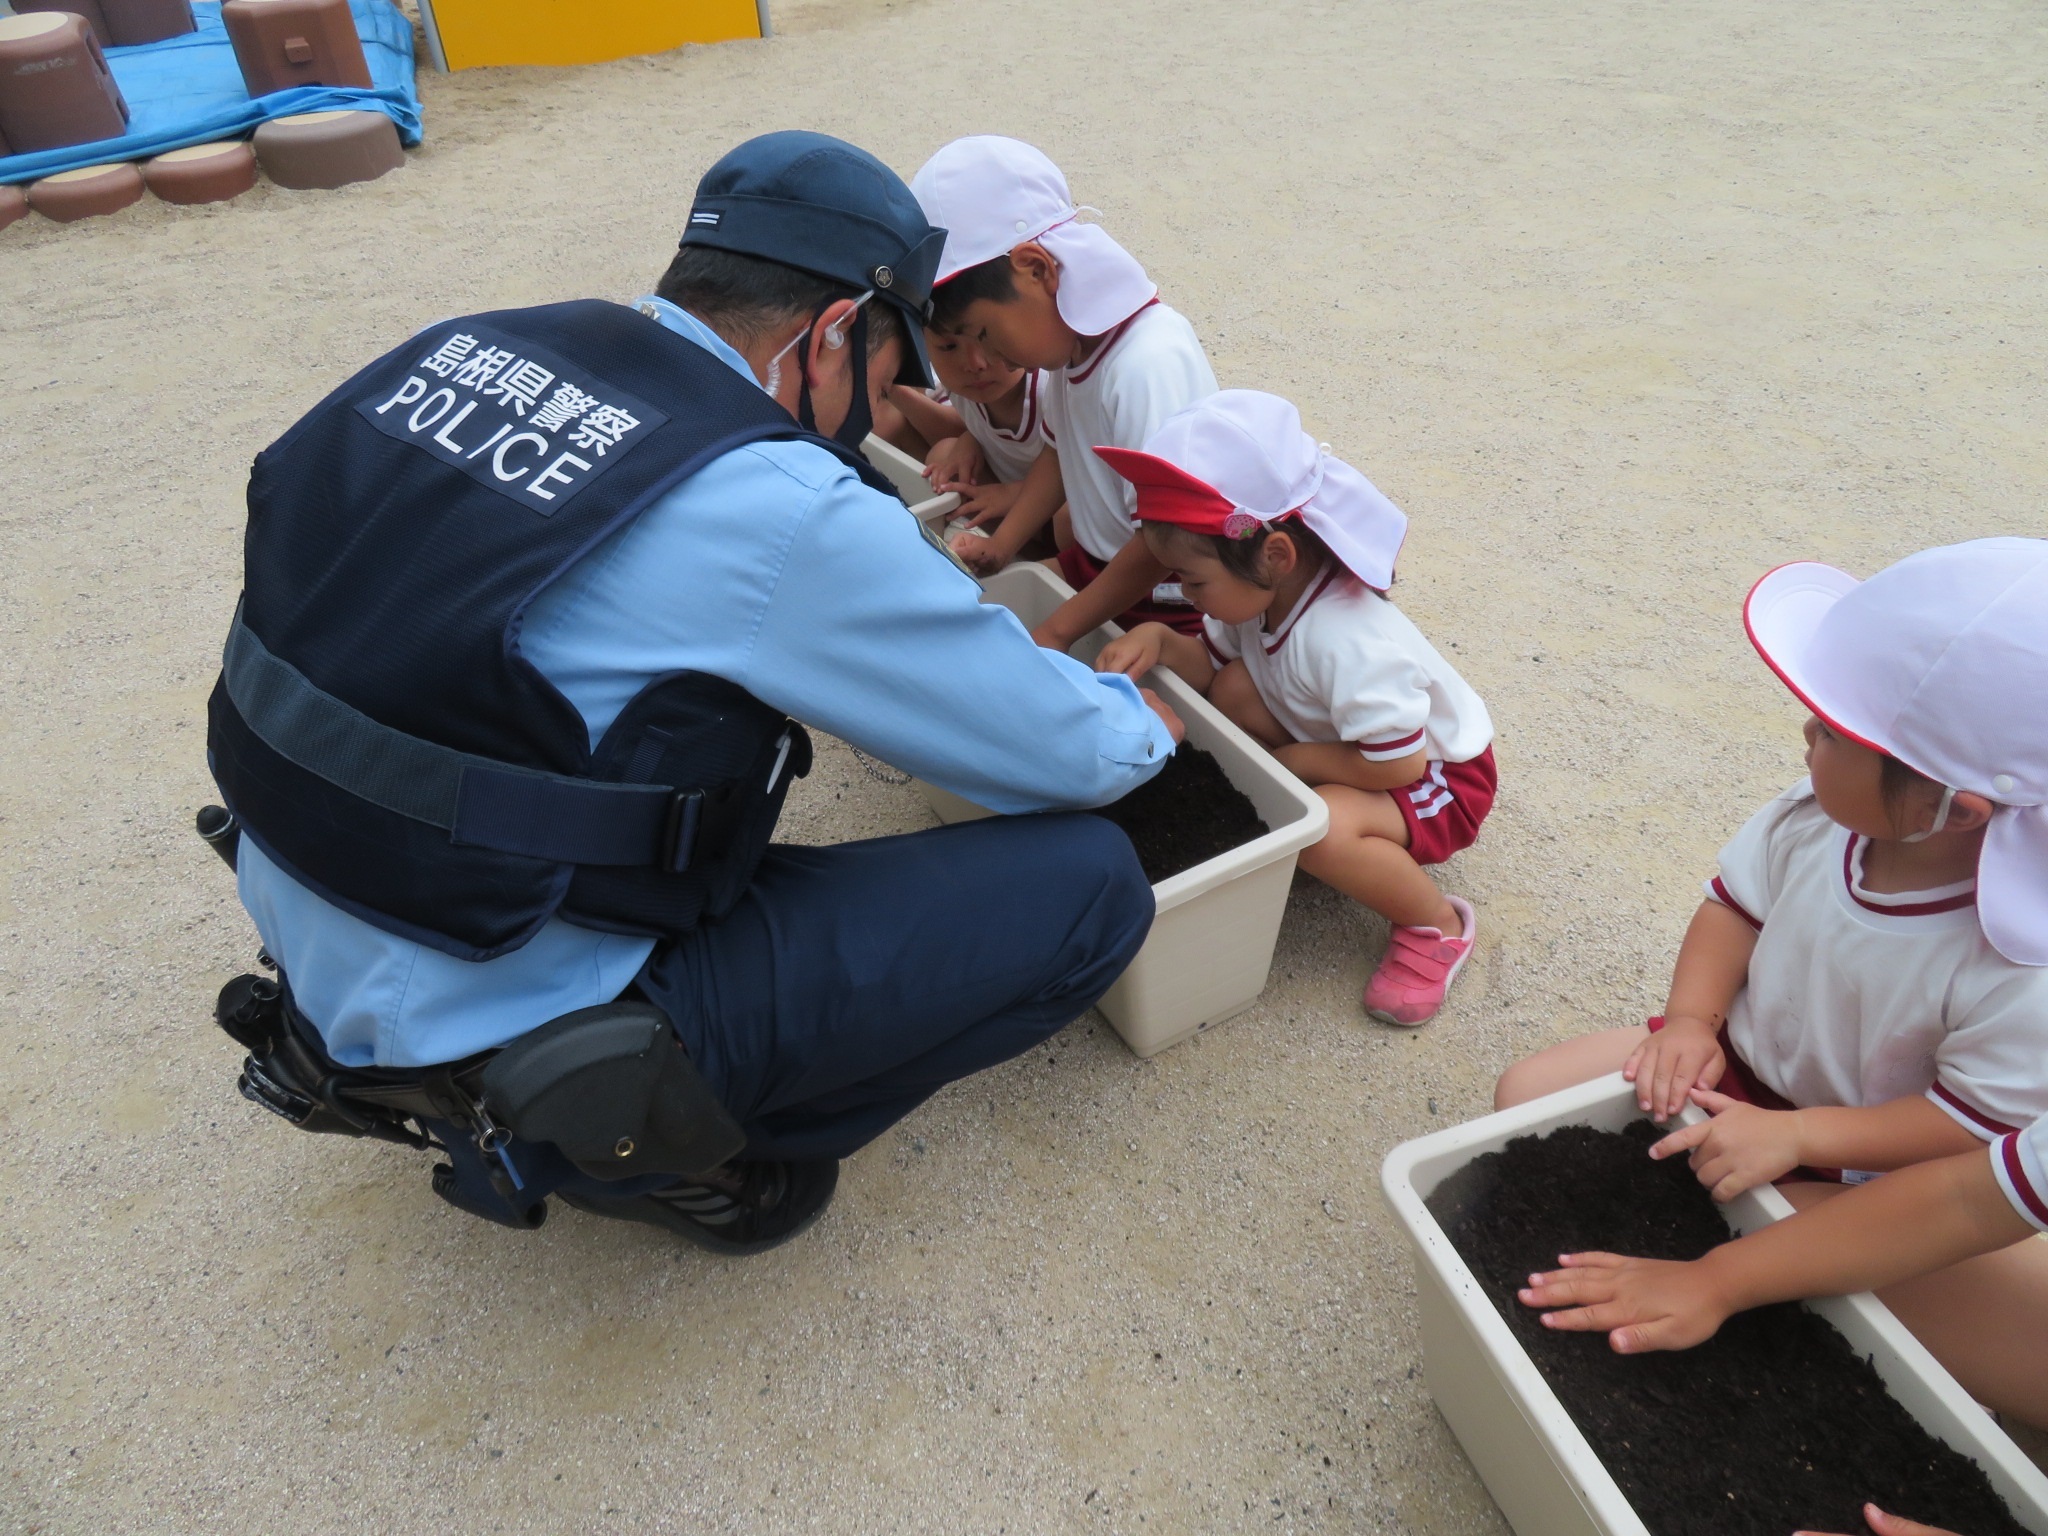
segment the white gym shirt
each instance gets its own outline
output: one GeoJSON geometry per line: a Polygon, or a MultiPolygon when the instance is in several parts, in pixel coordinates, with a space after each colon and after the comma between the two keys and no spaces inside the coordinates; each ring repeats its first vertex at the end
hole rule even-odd
{"type": "Polygon", "coordinates": [[[1356,742],[1367,760],[1394,761],[1425,749],[1430,760],[1455,763],[1479,757],[1493,742],[1493,725],[1483,702],[1397,606],[1333,561],[1317,576],[1285,619],[1269,634],[1262,616],[1232,627],[1205,617],[1204,639],[1217,663],[1242,658],[1262,699],[1298,742],[1356,742]]]}
{"type": "Polygon", "coordinates": [[[1191,324],[1172,308],[1153,301],[1109,332],[1091,357],[1075,368],[1047,372],[1041,394],[1043,432],[1057,450],[1075,539],[1098,563],[1108,564],[1136,534],[1135,488],[1091,450],[1099,445],[1140,449],[1170,416],[1218,391],[1216,378],[1191,324]]]}
{"type": "Polygon", "coordinates": [[[1878,894],[1861,886],[1864,839],[1831,821],[1814,800],[1810,780],[1803,780],[1759,810],[1723,849],[1708,894],[1760,928],[1746,983],[1730,1008],[1729,1040],[1761,1081],[1797,1106],[1872,1106],[1921,1092],[1987,1142],[2048,1115],[2048,968],[2022,966],[2002,957],[1980,931],[1973,880],[1924,892],[1878,894]]]}
{"type": "Polygon", "coordinates": [[[992,423],[984,406],[961,396],[947,397],[980,449],[990,473],[998,483],[1020,483],[1047,443],[1041,432],[1041,394],[1043,375],[1036,370],[1026,373],[1021,414],[1015,431],[992,423]]]}

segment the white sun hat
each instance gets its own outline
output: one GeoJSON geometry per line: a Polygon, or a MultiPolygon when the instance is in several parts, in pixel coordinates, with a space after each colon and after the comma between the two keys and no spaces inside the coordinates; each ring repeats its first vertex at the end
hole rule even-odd
{"type": "Polygon", "coordinates": [[[1977,910],[1985,938],[2010,961],[2031,966],[2048,965],[2048,540],[2002,536],[1915,553],[1863,582],[1829,566],[1807,561],[1778,567],[1758,581],[1745,603],[1745,625],[1762,658],[1813,713],[1843,736],[1896,758],[1945,787],[1981,795],[1995,804],[1978,871],[1977,910]]]}
{"type": "Polygon", "coordinates": [[[1166,419],[1140,451],[1098,446],[1094,451],[1136,487],[1136,518],[1232,538],[1246,538],[1291,515],[1298,515],[1345,567],[1371,587],[1383,591],[1392,583],[1396,558],[1408,528],[1406,515],[1355,468],[1332,455],[1303,429],[1297,407],[1280,397],[1257,390],[1220,391],[1166,419]]]}
{"type": "Polygon", "coordinates": [[[1104,335],[1154,299],[1158,292],[1140,263],[1098,226],[1080,223],[1064,176],[1045,154],[1018,140],[993,134],[958,138],[935,153],[912,179],[911,188],[931,225],[948,231],[934,289],[967,268],[988,262],[1027,242],[1039,242],[1060,265],[1057,308],[1065,323],[1082,336],[1104,335]]]}

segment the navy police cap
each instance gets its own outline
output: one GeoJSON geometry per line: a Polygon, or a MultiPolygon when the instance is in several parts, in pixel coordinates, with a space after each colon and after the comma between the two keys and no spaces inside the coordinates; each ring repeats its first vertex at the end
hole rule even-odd
{"type": "Polygon", "coordinates": [[[738,146],[715,163],[700,181],[681,243],[714,248],[773,261],[858,290],[872,289],[877,300],[892,304],[907,321],[910,349],[899,375],[901,383],[933,384],[922,332],[946,232],[931,226],[903,179],[874,156],[838,138],[810,131],[790,130],[761,135],[738,146]]]}

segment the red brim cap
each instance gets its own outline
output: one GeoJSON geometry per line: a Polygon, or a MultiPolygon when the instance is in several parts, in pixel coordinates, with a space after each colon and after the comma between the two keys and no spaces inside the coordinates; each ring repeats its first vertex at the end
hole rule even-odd
{"type": "Polygon", "coordinates": [[[1098,445],[1093,450],[1136,490],[1136,516],[1139,521],[1164,523],[1204,534],[1223,535],[1227,520],[1238,508],[1211,485],[1161,457],[1143,451],[1098,445]]]}
{"type": "Polygon", "coordinates": [[[1760,656],[1791,692],[1833,731],[1871,749],[1891,756],[1891,749],[1843,718],[1841,691],[1813,654],[1813,639],[1836,602],[1860,584],[1855,577],[1819,562],[1794,562],[1768,571],[1752,588],[1744,603],[1745,631],[1760,656]]]}

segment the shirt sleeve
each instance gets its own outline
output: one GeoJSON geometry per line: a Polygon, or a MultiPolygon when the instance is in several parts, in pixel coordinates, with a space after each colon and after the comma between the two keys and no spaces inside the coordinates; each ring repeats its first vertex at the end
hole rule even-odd
{"type": "Polygon", "coordinates": [[[1990,1149],[1993,1171],[2002,1190],[2017,1212],[2039,1230],[2048,1232],[2048,1117],[2035,1122],[2026,1129],[2008,1134],[1998,1139],[1990,1149]]]}
{"type": "Polygon", "coordinates": [[[1960,1124],[1988,1142],[2014,1132],[2048,1115],[2048,1076],[2039,1069],[2048,1042],[2048,971],[1998,962],[1987,982],[1974,984],[1968,971],[1951,987],[1948,1007],[1955,1011],[1935,1055],[1935,1079],[1927,1096],[1960,1124]]]}
{"type": "Polygon", "coordinates": [[[1789,816],[1812,797],[1810,781],[1803,780],[1758,810],[1720,851],[1717,874],[1706,882],[1706,897],[1727,907],[1760,931],[1783,881],[1786,862],[1783,832],[1789,816]]]}
{"type": "Polygon", "coordinates": [[[1202,637],[1213,664],[1220,669],[1227,662],[1240,658],[1242,651],[1236,626],[1222,624],[1214,618],[1204,614],[1202,626],[1202,637]]]}
{"type": "Polygon", "coordinates": [[[1336,638],[1318,630],[1317,638],[1323,641],[1313,667],[1339,739],[1355,746],[1368,761],[1387,762],[1405,758],[1424,748],[1431,704],[1427,675],[1411,656],[1382,637],[1362,631],[1336,638]]]}
{"type": "Polygon", "coordinates": [[[1157,772],[1174,750],[1171,736],[1126,676],[1102,673],[1033,643],[1021,621],[998,605],[981,603],[978,585],[927,544],[901,505],[848,474],[828,479],[796,523],[737,680],[767,703],[995,812],[1094,807],[1115,800],[1157,772]]]}

